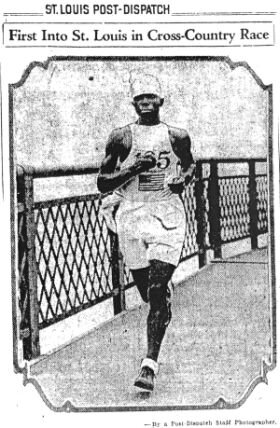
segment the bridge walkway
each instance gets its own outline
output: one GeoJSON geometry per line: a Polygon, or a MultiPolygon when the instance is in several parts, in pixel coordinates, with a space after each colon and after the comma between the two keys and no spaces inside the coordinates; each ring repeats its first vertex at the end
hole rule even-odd
{"type": "Polygon", "coordinates": [[[141,359],[145,354],[146,344],[146,318],[149,307],[144,304],[121,314],[94,329],[90,333],[60,350],[37,361],[30,366],[28,378],[38,383],[46,400],[54,407],[60,408],[69,401],[76,409],[99,409],[111,407],[115,409],[145,409],[157,407],[168,408],[174,406],[194,407],[199,406],[212,406],[222,398],[232,406],[242,401],[254,382],[256,383],[263,377],[263,360],[269,365],[272,361],[271,317],[271,293],[268,276],[268,258],[267,249],[260,249],[225,260],[219,260],[207,266],[175,287],[173,302],[173,317],[164,340],[160,357],[160,370],[153,393],[144,393],[133,386],[134,379],[138,372],[141,359]]]}

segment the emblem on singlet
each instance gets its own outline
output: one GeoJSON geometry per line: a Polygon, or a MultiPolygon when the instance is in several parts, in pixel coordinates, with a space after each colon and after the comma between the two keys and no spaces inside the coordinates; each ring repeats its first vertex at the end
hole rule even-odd
{"type": "Polygon", "coordinates": [[[139,175],[139,183],[138,190],[141,191],[154,191],[163,190],[164,188],[165,173],[157,172],[153,173],[144,173],[139,175]]]}
{"type": "MultiPolygon", "coordinates": [[[[157,158],[157,162],[155,167],[151,170],[147,172],[143,173],[139,175],[138,188],[139,191],[156,191],[163,190],[166,176],[164,171],[169,167],[170,163],[170,151],[164,151],[160,151],[157,158]]],[[[154,156],[155,154],[153,151],[152,153],[154,156]]],[[[145,153],[151,153],[150,151],[145,153]]]]}

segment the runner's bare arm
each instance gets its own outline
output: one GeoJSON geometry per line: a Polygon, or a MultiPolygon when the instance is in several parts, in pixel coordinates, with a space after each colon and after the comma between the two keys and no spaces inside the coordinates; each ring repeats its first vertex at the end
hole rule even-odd
{"type": "Polygon", "coordinates": [[[169,134],[171,142],[174,152],[179,159],[181,166],[181,174],[183,175],[186,185],[191,181],[194,176],[195,172],[195,163],[192,155],[191,148],[191,141],[189,136],[186,130],[173,127],[169,127],[169,134]]]}
{"type": "Polygon", "coordinates": [[[109,137],[108,144],[107,142],[105,157],[102,163],[97,180],[97,186],[100,192],[103,193],[112,192],[123,185],[132,178],[142,172],[146,171],[155,166],[155,159],[150,155],[138,157],[134,164],[126,168],[119,170],[117,169],[118,161],[123,162],[128,155],[131,147],[131,143],[127,137],[127,133],[125,133],[124,128],[120,128],[113,131],[109,137]]]}

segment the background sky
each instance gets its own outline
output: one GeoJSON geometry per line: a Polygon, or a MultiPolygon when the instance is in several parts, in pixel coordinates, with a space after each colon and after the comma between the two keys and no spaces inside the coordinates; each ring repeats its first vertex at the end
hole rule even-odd
{"type": "MultiPolygon", "coordinates": [[[[33,68],[24,82],[13,90],[13,133],[16,163],[40,167],[47,167],[100,162],[104,154],[105,145],[111,130],[135,121],[137,117],[131,102],[130,76],[147,73],[157,76],[160,82],[165,101],[161,111],[161,120],[171,125],[187,129],[191,137],[193,151],[195,159],[214,157],[220,158],[263,157],[267,155],[268,131],[268,91],[263,89],[249,70],[242,65],[232,69],[224,59],[211,61],[205,60],[151,60],[147,61],[117,60],[87,60],[83,59],[51,61],[46,69],[37,66],[33,68]]],[[[74,188],[70,178],[62,180],[62,187],[74,188]]]]}

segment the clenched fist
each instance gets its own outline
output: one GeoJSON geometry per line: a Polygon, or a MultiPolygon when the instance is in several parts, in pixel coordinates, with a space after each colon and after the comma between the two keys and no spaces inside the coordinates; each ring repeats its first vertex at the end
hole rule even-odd
{"type": "Polygon", "coordinates": [[[138,155],[136,160],[134,164],[131,166],[131,170],[134,174],[138,174],[149,170],[150,169],[154,168],[156,164],[156,159],[155,155],[151,152],[147,153],[138,155]]]}
{"type": "Polygon", "coordinates": [[[185,181],[183,177],[173,177],[168,183],[168,185],[171,191],[176,194],[180,194],[183,192],[185,185],[185,181]]]}

